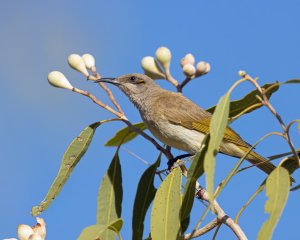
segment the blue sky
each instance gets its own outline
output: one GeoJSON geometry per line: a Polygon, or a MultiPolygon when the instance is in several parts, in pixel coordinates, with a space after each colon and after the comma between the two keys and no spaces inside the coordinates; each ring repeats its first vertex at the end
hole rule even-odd
{"type": "MultiPolygon", "coordinates": [[[[85,82],[81,75],[70,69],[65,61],[70,53],[92,53],[96,58],[98,70],[103,76],[115,76],[132,72],[141,72],[140,61],[143,56],[153,55],[157,47],[164,45],[171,49],[173,56],[171,71],[178,80],[184,79],[178,62],[189,51],[199,60],[208,61],[212,67],[211,73],[204,77],[193,81],[184,89],[184,94],[204,108],[212,106],[238,78],[237,71],[243,69],[255,76],[260,76],[260,84],[300,77],[300,44],[299,18],[300,2],[295,0],[286,1],[270,0],[191,1],[183,3],[179,1],[76,1],[16,1],[2,0],[0,6],[0,70],[1,85],[0,106],[1,112],[0,125],[2,136],[0,140],[1,157],[0,184],[0,238],[16,236],[16,228],[19,223],[35,224],[35,219],[30,216],[31,207],[42,200],[57,172],[62,154],[72,139],[87,125],[93,122],[112,117],[109,113],[99,108],[87,99],[67,91],[52,88],[47,82],[47,74],[53,70],[60,70],[70,79],[73,85],[91,91],[104,101],[108,101],[104,93],[97,86],[85,82]]],[[[97,189],[113,155],[115,148],[106,148],[102,145],[117,130],[122,127],[122,123],[113,123],[99,128],[88,152],[80,162],[59,196],[42,216],[47,222],[48,239],[75,239],[83,228],[95,222],[97,189]]],[[[254,191],[264,178],[264,174],[254,168],[234,178],[220,196],[219,201],[230,216],[234,216],[254,191]]],[[[122,166],[124,195],[122,216],[125,222],[122,232],[124,239],[130,239],[132,206],[137,183],[146,166],[121,149],[120,156],[122,166]]],[[[278,123],[265,108],[241,118],[232,125],[248,142],[253,143],[266,133],[280,129],[278,123]]],[[[284,86],[271,101],[286,122],[299,118],[300,85],[284,86]]],[[[298,207],[299,192],[292,192],[282,217],[275,231],[273,239],[296,239],[298,235],[298,207]]],[[[240,224],[250,239],[254,239],[267,216],[263,211],[265,197],[262,193],[246,211],[240,220],[240,224]]],[[[277,137],[271,137],[257,147],[257,151],[265,156],[288,151],[287,143],[277,137]]],[[[158,152],[141,138],[125,146],[151,163],[155,161],[158,152]]],[[[117,89],[112,89],[131,122],[141,121],[138,112],[117,89]]],[[[223,179],[237,160],[221,155],[217,159],[217,182],[223,179]]],[[[252,89],[249,83],[235,89],[232,98],[239,98],[252,89]]],[[[225,227],[221,227],[218,239],[233,239],[233,234],[225,227]]],[[[193,223],[199,218],[204,207],[198,202],[193,214],[193,223]]],[[[300,146],[298,131],[294,127],[292,137],[296,146],[300,146]]],[[[161,82],[162,86],[174,90],[167,83],[161,82]]],[[[211,239],[212,234],[208,234],[204,239],[211,239]]],[[[150,229],[146,223],[145,234],[150,229]]],[[[294,178],[300,179],[297,171],[294,178]]]]}

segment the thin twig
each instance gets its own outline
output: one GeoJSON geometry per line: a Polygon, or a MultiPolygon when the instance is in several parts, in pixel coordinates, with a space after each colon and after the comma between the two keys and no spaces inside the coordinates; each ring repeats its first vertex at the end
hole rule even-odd
{"type": "Polygon", "coordinates": [[[183,88],[194,78],[190,77],[186,77],[185,80],[181,81],[183,82],[177,86],[177,92],[182,92],[183,88]]]}
{"type": "Polygon", "coordinates": [[[167,82],[168,81],[177,88],[178,84],[179,85],[177,80],[173,78],[173,76],[171,74],[169,69],[166,69],[165,73],[166,77],[167,82]]]}
{"type": "Polygon", "coordinates": [[[289,133],[287,127],[281,117],[276,111],[269,101],[269,100],[266,94],[266,90],[260,87],[260,86],[255,79],[253,79],[250,75],[246,74],[245,73],[244,78],[248,80],[255,86],[262,96],[261,103],[266,106],[277,119],[282,128],[284,132],[284,137],[289,145],[294,155],[296,160],[298,161],[298,165],[300,166],[300,161],[299,157],[296,152],[295,148],[289,135],[289,133]]]}
{"type": "Polygon", "coordinates": [[[116,111],[109,106],[105,104],[96,98],[95,96],[88,92],[77,88],[73,88],[72,91],[80,94],[90,98],[92,101],[101,107],[112,113],[121,119],[127,120],[127,119],[124,114],[116,111]]]}
{"type": "MultiPolygon", "coordinates": [[[[230,228],[231,228],[234,233],[238,238],[240,240],[246,240],[247,238],[245,234],[239,225],[234,222],[224,211],[220,206],[216,200],[214,200],[213,203],[213,208],[217,216],[218,221],[219,221],[225,224],[230,228]]],[[[201,191],[201,194],[197,195],[203,200],[204,200],[209,203],[211,201],[207,192],[204,188],[203,189],[197,181],[196,183],[196,189],[200,189],[198,191],[199,194],[201,191]]],[[[182,174],[186,177],[187,177],[187,173],[186,169],[181,168],[182,170],[182,174]]]]}
{"type": "Polygon", "coordinates": [[[206,233],[210,231],[215,228],[215,227],[219,225],[218,219],[216,218],[210,222],[203,227],[197,230],[193,233],[193,236],[191,235],[192,233],[185,234],[183,238],[183,240],[186,240],[198,237],[205,234],[206,233]]]}

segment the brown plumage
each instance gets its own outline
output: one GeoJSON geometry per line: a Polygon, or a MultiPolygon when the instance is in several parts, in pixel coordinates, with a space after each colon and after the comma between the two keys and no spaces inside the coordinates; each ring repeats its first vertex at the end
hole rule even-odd
{"type": "MultiPolygon", "coordinates": [[[[209,127],[212,115],[208,112],[204,110],[180,93],[176,93],[163,89],[147,76],[142,74],[128,74],[115,79],[104,79],[99,81],[111,83],[119,87],[125,93],[138,109],[144,122],[150,131],[157,139],[170,146],[194,154],[199,150],[204,137],[209,131],[209,127]]],[[[221,146],[219,150],[220,152],[231,156],[240,158],[248,151],[251,146],[247,143],[231,128],[227,126],[221,146]]],[[[258,154],[253,151],[245,158],[250,162],[268,174],[276,167],[258,154]]]]}

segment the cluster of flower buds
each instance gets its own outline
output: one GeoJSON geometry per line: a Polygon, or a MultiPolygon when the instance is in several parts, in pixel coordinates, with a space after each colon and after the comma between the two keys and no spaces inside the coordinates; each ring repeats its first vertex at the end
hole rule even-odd
{"type": "MultiPolygon", "coordinates": [[[[19,240],[45,240],[46,234],[46,226],[45,222],[42,218],[38,218],[37,216],[36,221],[37,219],[37,223],[36,225],[32,227],[28,225],[22,224],[19,225],[17,229],[17,233],[19,240]]],[[[6,240],[18,240],[15,238],[11,238],[9,239],[3,239],[6,240]]]]}
{"type": "Polygon", "coordinates": [[[183,72],[186,76],[186,77],[191,78],[199,77],[200,76],[206,74],[210,71],[210,64],[206,62],[202,61],[198,62],[195,67],[195,60],[194,56],[190,53],[189,53],[185,55],[180,62],[183,72]]]}
{"type": "MultiPolygon", "coordinates": [[[[81,56],[77,54],[73,54],[69,55],[68,59],[68,63],[70,67],[79,72],[89,79],[93,79],[93,76],[89,74],[88,70],[92,71],[95,75],[96,71],[95,63],[95,59],[90,53],[89,55],[88,53],[81,56]]],[[[73,87],[66,77],[65,78],[64,74],[58,71],[53,71],[48,74],[48,82],[53,86],[58,88],[62,88],[67,89],[72,91],[73,87]]]]}
{"type": "Polygon", "coordinates": [[[156,50],[155,54],[156,58],[149,56],[144,57],[141,62],[141,65],[144,71],[144,73],[153,79],[165,79],[169,73],[170,69],[169,71],[171,60],[171,56],[172,58],[171,52],[168,48],[164,47],[160,47],[156,50]]]}

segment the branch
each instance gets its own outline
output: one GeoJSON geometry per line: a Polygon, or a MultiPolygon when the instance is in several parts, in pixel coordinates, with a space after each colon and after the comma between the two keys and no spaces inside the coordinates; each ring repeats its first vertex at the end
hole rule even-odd
{"type": "Polygon", "coordinates": [[[266,106],[275,117],[276,117],[284,132],[283,135],[284,139],[286,140],[290,147],[294,155],[296,160],[298,161],[298,165],[300,166],[300,160],[298,155],[293,144],[291,139],[289,135],[289,129],[285,124],[281,117],[276,111],[269,101],[269,100],[266,94],[266,90],[260,87],[256,79],[254,79],[249,75],[245,73],[244,72],[243,77],[249,81],[255,86],[262,96],[262,100],[261,98],[259,98],[264,106],[266,106]]]}
{"type": "Polygon", "coordinates": [[[197,230],[193,233],[190,233],[186,234],[183,236],[183,240],[186,240],[198,237],[199,236],[203,235],[208,232],[215,228],[215,227],[219,225],[218,219],[216,218],[203,227],[197,230]]]}

